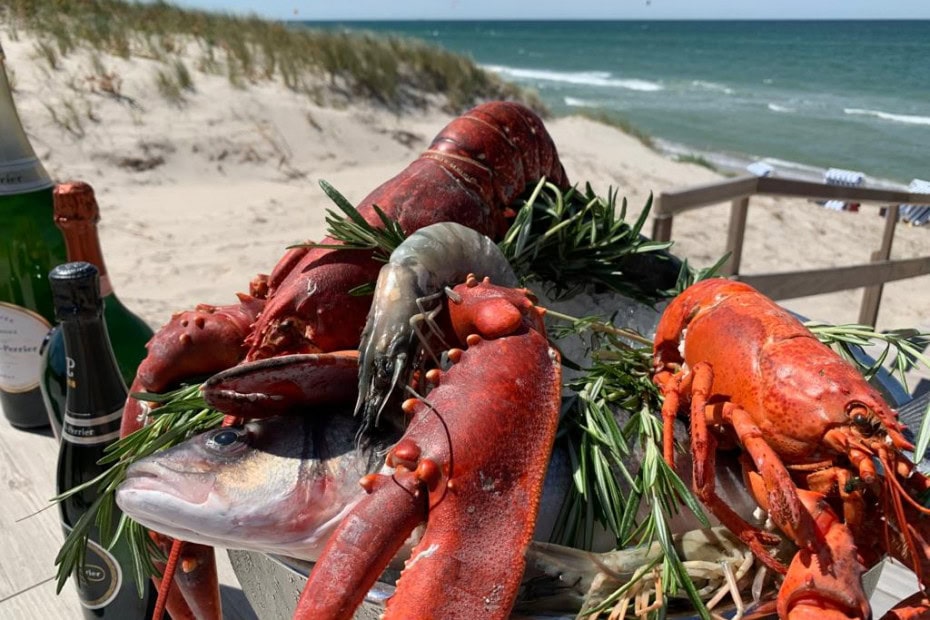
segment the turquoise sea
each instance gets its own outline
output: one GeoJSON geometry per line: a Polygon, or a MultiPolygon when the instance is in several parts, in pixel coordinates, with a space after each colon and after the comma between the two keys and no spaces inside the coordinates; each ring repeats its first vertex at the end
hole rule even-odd
{"type": "Polygon", "coordinates": [[[597,109],[626,120],[656,138],[669,150],[702,155],[720,165],[739,168],[756,158],[803,176],[818,176],[826,166],[862,171],[870,178],[906,184],[913,178],[930,179],[930,21],[557,21],[417,22],[357,22],[325,25],[330,28],[351,28],[413,36],[463,54],[508,80],[535,89],[556,115],[597,109]]]}

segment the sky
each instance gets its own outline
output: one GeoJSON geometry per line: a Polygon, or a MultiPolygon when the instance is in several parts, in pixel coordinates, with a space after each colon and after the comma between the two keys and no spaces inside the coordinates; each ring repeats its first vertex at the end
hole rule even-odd
{"type": "Polygon", "coordinates": [[[930,0],[778,0],[763,2],[756,0],[456,0],[216,0],[175,0],[171,3],[188,7],[248,14],[252,13],[272,19],[324,20],[445,19],[770,19],[930,19],[930,0]]]}

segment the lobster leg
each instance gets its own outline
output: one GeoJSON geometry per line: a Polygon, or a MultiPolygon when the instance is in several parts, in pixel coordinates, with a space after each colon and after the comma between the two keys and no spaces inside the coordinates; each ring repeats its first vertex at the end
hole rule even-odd
{"type": "MultiPolygon", "coordinates": [[[[693,452],[693,483],[696,494],[715,517],[738,536],[755,554],[761,561],[772,569],[783,574],[787,569],[766,551],[765,546],[777,544],[780,539],[753,526],[726,504],[717,494],[715,488],[715,463],[716,441],[708,430],[708,416],[715,425],[723,420],[715,420],[719,407],[706,404],[713,382],[713,371],[709,364],[699,363],[689,372],[678,372],[661,383],[666,400],[663,404],[664,432],[665,447],[669,448],[669,439],[673,434],[673,425],[682,392],[689,391],[691,396],[691,448],[693,452]]],[[[733,408],[729,407],[727,412],[732,415],[733,408]]]]}
{"type": "Polygon", "coordinates": [[[919,591],[897,604],[882,617],[882,620],[927,620],[930,616],[930,600],[925,592],[919,591]]]}

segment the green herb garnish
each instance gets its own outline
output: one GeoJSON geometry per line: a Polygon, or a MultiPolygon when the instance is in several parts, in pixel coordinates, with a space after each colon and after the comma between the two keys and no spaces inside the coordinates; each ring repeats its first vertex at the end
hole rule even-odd
{"type": "Polygon", "coordinates": [[[141,525],[122,515],[115,529],[113,527],[116,489],[125,478],[126,469],[137,460],[182,442],[193,435],[218,426],[222,422],[223,414],[207,407],[199,391],[199,385],[184,387],[162,395],[146,393],[132,394],[139,399],[159,403],[160,407],[152,411],[152,423],[108,446],[100,464],[111,464],[109,468],[98,476],[53,498],[56,503],[84,490],[96,488],[98,497],[81,517],[66,538],[55,560],[57,567],[57,593],[75,569],[84,565],[87,540],[92,527],[96,524],[103,547],[110,548],[124,535],[128,537],[133,557],[133,575],[141,595],[144,579],[157,573],[151,559],[159,553],[141,525]]]}

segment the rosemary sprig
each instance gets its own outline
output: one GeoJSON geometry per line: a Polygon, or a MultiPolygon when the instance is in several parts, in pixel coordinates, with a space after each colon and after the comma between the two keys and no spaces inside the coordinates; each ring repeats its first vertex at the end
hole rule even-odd
{"type": "MultiPolygon", "coordinates": [[[[585,317],[553,331],[557,336],[586,331],[590,335],[593,362],[584,375],[567,384],[576,395],[568,412],[563,418],[563,431],[569,438],[569,452],[574,466],[574,483],[560,516],[556,537],[561,544],[590,548],[595,520],[607,527],[615,536],[618,547],[651,543],[656,539],[663,550],[662,581],[666,591],[684,590],[699,614],[706,619],[709,615],[674,546],[667,522],[683,505],[695,513],[703,524],[708,523],[699,503],[674,470],[665,463],[661,453],[662,422],[656,414],[661,408],[661,397],[652,380],[652,359],[651,342],[640,334],[599,321],[596,317],[585,317]],[[640,521],[644,501],[648,509],[640,521]]],[[[624,594],[622,587],[594,609],[585,610],[585,614],[603,611],[624,594]]],[[[556,313],[555,317],[563,320],[572,318],[556,313]]]]}
{"type": "Polygon", "coordinates": [[[297,244],[288,247],[319,247],[346,250],[369,250],[374,251],[376,259],[387,261],[391,253],[406,237],[398,222],[388,217],[376,204],[373,208],[383,224],[383,228],[375,227],[365,220],[356,207],[328,182],[321,180],[319,185],[342,213],[330,209],[326,210],[327,235],[341,242],[342,246],[335,248],[330,244],[311,243],[297,244]]]}
{"type": "Polygon", "coordinates": [[[111,465],[98,476],[55,497],[52,501],[59,502],[78,493],[94,490],[97,497],[68,534],[55,560],[57,567],[57,591],[59,592],[75,569],[84,565],[87,541],[92,529],[96,525],[101,545],[111,549],[122,536],[127,536],[133,556],[133,575],[140,593],[145,579],[156,572],[152,559],[160,554],[147,535],[145,528],[122,514],[114,530],[115,491],[125,477],[126,469],[134,462],[157,451],[173,446],[198,433],[217,426],[222,422],[223,414],[206,407],[199,391],[199,385],[192,385],[164,394],[139,393],[132,395],[143,400],[157,402],[162,405],[152,412],[153,422],[108,446],[105,455],[98,463],[111,465]]]}
{"type": "MultiPolygon", "coordinates": [[[[327,235],[340,242],[340,246],[318,243],[305,243],[288,246],[289,249],[298,247],[323,248],[338,250],[361,250],[372,251],[376,259],[386,262],[395,248],[403,242],[406,237],[398,222],[388,217],[377,205],[373,205],[373,209],[383,223],[383,228],[376,227],[367,222],[355,206],[328,182],[321,180],[320,185],[322,189],[344,215],[330,209],[326,210],[327,235]]],[[[373,295],[375,283],[370,282],[358,286],[348,292],[353,296],[373,295]]]]}
{"type": "Polygon", "coordinates": [[[606,199],[597,196],[589,184],[583,192],[574,187],[564,191],[542,179],[519,209],[512,225],[499,246],[518,275],[525,279],[543,283],[549,295],[556,299],[571,297],[589,285],[599,286],[647,303],[653,303],[663,295],[641,282],[642,276],[633,273],[632,256],[639,254],[653,254],[657,260],[672,261],[672,257],[664,252],[671,244],[667,242],[654,242],[640,234],[651,207],[651,196],[634,224],[626,223],[627,203],[623,198],[617,211],[617,193],[610,189],[606,199]]]}

